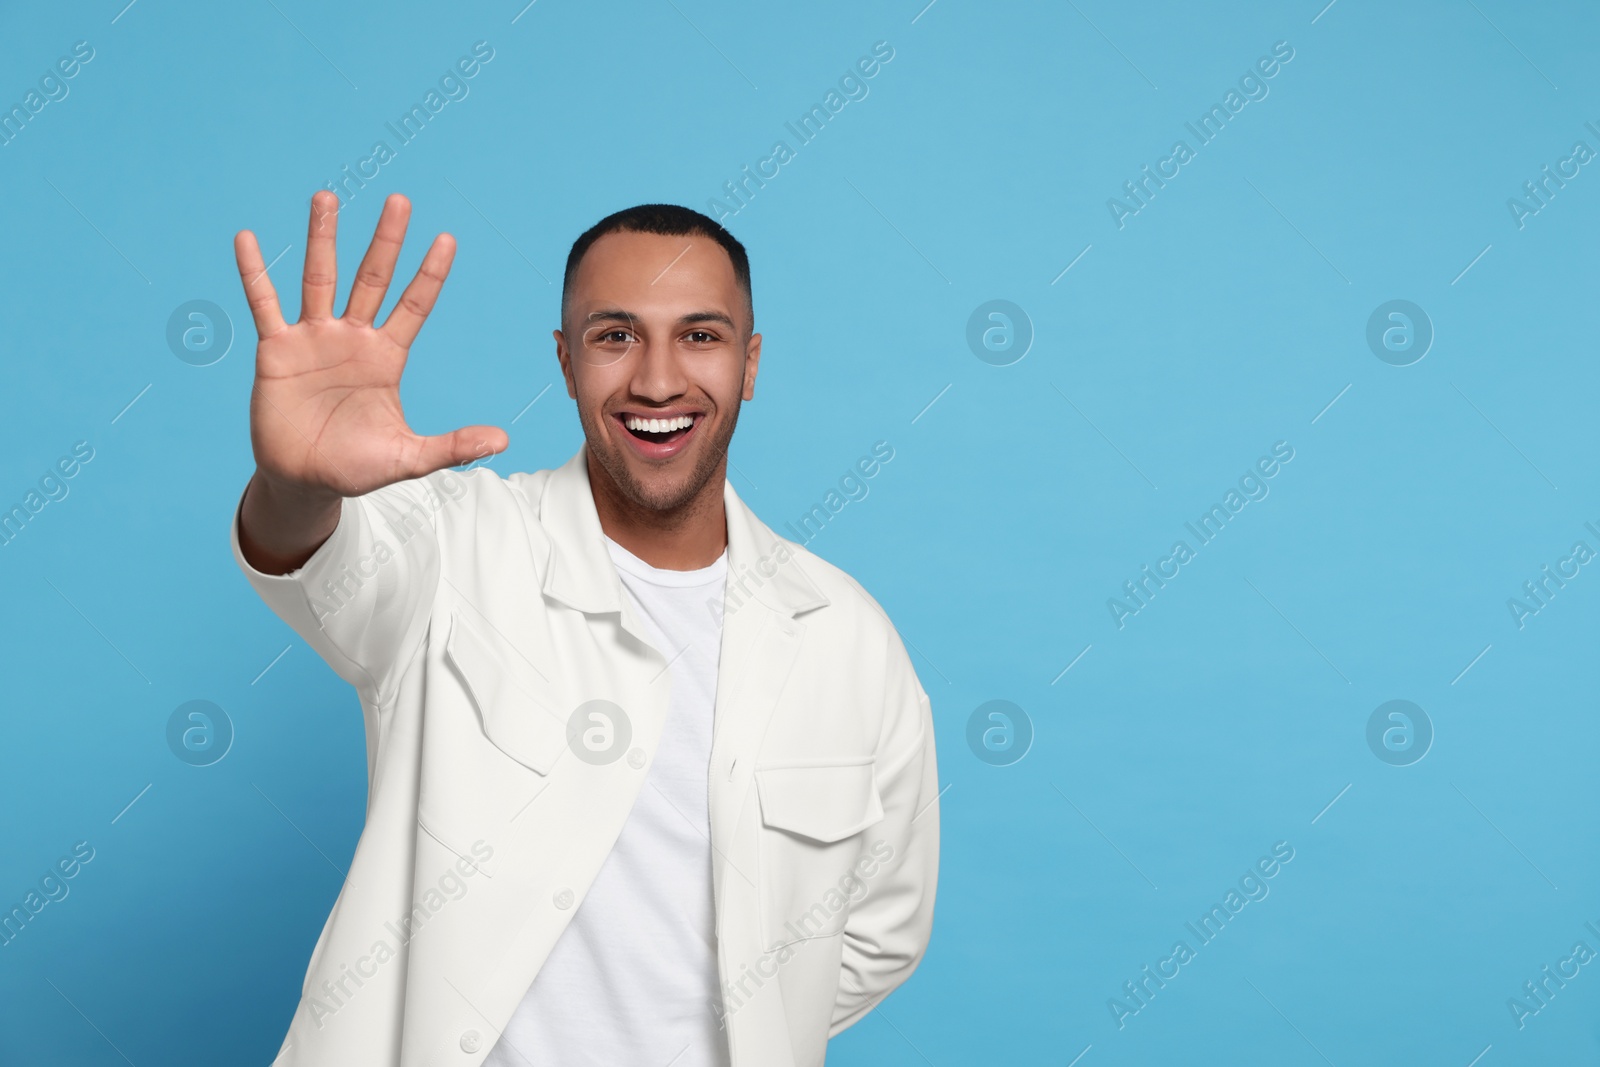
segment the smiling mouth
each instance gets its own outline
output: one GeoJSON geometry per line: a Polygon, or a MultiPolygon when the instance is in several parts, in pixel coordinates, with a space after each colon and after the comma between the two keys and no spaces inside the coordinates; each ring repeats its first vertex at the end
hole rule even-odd
{"type": "Polygon", "coordinates": [[[640,452],[652,458],[663,458],[676,452],[684,440],[694,433],[704,415],[697,413],[689,413],[665,418],[644,416],[623,412],[615,417],[629,438],[633,441],[640,452]]]}

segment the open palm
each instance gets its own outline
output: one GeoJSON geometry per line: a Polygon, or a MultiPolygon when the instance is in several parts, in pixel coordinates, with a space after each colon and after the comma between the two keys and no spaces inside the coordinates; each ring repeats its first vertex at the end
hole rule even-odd
{"type": "Polygon", "coordinates": [[[381,327],[373,324],[391,282],[409,219],[410,203],[398,193],[388,198],[341,317],[333,314],[337,283],[336,238],[338,200],[331,192],[320,192],[312,199],[298,323],[286,323],[254,234],[242,230],[235,238],[236,260],[259,337],[250,413],[253,450],[260,473],[281,484],[351,496],[505,450],[509,439],[503,430],[490,426],[468,426],[443,435],[425,436],[414,433],[404,419],[398,387],[411,346],[437,299],[454,258],[454,240],[444,233],[434,240],[416,274],[381,327]]]}

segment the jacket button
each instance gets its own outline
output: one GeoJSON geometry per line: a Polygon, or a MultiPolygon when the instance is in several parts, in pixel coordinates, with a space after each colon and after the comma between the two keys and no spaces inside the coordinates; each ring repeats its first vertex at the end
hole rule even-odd
{"type": "Polygon", "coordinates": [[[574,896],[571,890],[567,888],[561,888],[553,894],[553,903],[558,909],[565,910],[571,907],[574,901],[574,896]]]}
{"type": "Polygon", "coordinates": [[[635,747],[629,752],[626,758],[630,767],[637,770],[643,767],[646,761],[646,757],[644,751],[640,748],[635,747]]]}
{"type": "Polygon", "coordinates": [[[477,1052],[481,1046],[481,1037],[478,1031],[470,1028],[462,1033],[459,1043],[462,1051],[469,1054],[477,1052]]]}

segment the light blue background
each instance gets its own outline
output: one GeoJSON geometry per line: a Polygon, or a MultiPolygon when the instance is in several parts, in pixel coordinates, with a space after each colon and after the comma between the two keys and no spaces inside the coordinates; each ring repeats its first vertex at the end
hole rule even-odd
{"type": "Polygon", "coordinates": [[[363,823],[364,749],[356,696],[255,598],[229,556],[227,525],[252,465],[246,421],[254,336],[231,260],[231,234],[253,227],[292,318],[309,194],[357,159],[477,40],[496,57],[344,211],[341,298],[387,191],[415,201],[407,275],[435,231],[458,236],[457,266],[408,366],[403,399],[421,432],[486,421],[511,431],[500,471],[558,466],[581,440],[552,355],[561,270],[571,239],[605,213],[644,201],[706,205],[881,39],[895,58],[728,225],[750,250],[765,360],[733,448],[735,487],[771,526],[799,517],[878,439],[896,456],[810,547],[858,577],[897,622],[934,704],[944,793],[941,881],[933,946],[911,983],[830,1047],[830,1064],[1541,1064],[1597,1061],[1600,965],[1590,964],[1519,1030],[1506,1002],[1600,923],[1596,698],[1600,568],[1587,567],[1520,630],[1505,603],[1600,521],[1593,410],[1600,175],[1589,165],[1519,230],[1506,203],[1600,121],[1592,7],[1488,0],[1204,5],[897,3],[761,6],[704,0],[595,4],[509,2],[351,7],[283,0],[216,4],[8,5],[0,38],[0,103],[13,104],[78,39],[96,56],[0,155],[5,254],[0,259],[0,504],[9,509],[79,439],[96,456],[0,555],[6,638],[0,901],[9,908],[80,839],[97,855],[0,956],[0,1059],[9,1064],[266,1064],[286,1030],[308,957],[363,823]],[[1270,887],[1120,1030],[1106,1004],[1279,840],[1296,850],[1270,887]],[[1122,630],[1105,605],[1280,439],[1295,459],[1122,630]],[[1122,230],[1105,204],[1282,39],[1295,58],[1122,230]],[[169,313],[193,298],[220,303],[238,331],[228,356],[208,368],[181,363],[163,339],[169,313]],[[980,763],[964,740],[972,709],[1001,697],[1023,706],[1037,731],[1031,752],[1007,768],[980,763]],[[225,707],[238,734],[222,762],[196,769],[167,750],[167,716],[193,698],[225,707]],[[965,345],[968,314],[997,297],[1025,308],[1037,337],[1020,363],[991,367],[965,345]],[[1394,368],[1366,347],[1368,314],[1397,297],[1424,307],[1437,337],[1420,363],[1394,368]],[[1367,716],[1396,697],[1424,707],[1437,735],[1420,763],[1390,767],[1366,747],[1367,716]]]}

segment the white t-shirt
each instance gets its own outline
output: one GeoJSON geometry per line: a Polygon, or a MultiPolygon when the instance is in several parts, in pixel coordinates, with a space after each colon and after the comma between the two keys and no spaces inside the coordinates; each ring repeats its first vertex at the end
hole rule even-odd
{"type": "Polygon", "coordinates": [[[727,553],[708,567],[693,571],[658,570],[606,537],[625,595],[669,665],[671,688],[668,714],[657,755],[625,826],[588,893],[485,1061],[486,1067],[568,1067],[631,1065],[686,1067],[726,1067],[729,1061],[726,1033],[718,1024],[719,991],[712,890],[712,856],[707,789],[721,632],[720,617],[708,604],[724,598],[727,553]]]}

